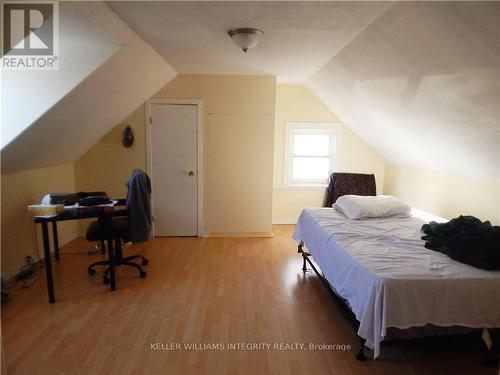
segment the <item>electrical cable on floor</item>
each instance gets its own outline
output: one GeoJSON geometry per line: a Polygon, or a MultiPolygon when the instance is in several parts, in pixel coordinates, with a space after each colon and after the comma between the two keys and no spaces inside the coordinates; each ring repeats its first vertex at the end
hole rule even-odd
{"type": "MultiPolygon", "coordinates": [[[[2,287],[3,290],[7,290],[11,289],[16,286],[18,282],[22,282],[21,287],[22,289],[26,289],[30,287],[40,278],[43,268],[45,264],[45,260],[41,257],[39,245],[38,240],[38,234],[35,222],[33,224],[33,246],[36,252],[37,261],[29,262],[22,266],[16,275],[8,280],[10,284],[7,284],[7,280],[2,287]],[[18,275],[23,273],[27,273],[27,276],[18,277],[18,275]]],[[[88,252],[84,253],[59,253],[60,256],[88,256],[88,252]]],[[[51,256],[55,256],[52,253],[51,256]]]]}
{"type": "Polygon", "coordinates": [[[38,234],[36,229],[36,225],[37,224],[33,223],[33,246],[36,252],[37,261],[34,261],[32,256],[26,257],[32,260],[21,267],[18,273],[10,280],[14,280],[10,286],[4,287],[4,289],[9,289],[15,286],[18,282],[22,282],[21,287],[23,289],[29,288],[39,279],[42,272],[41,271],[44,265],[44,260],[41,258],[38,243],[38,234]],[[26,275],[21,276],[24,272],[26,275]]]}
{"type": "Polygon", "coordinates": [[[23,265],[15,276],[9,279],[11,285],[4,285],[2,289],[8,290],[16,286],[18,282],[21,282],[21,288],[24,289],[31,287],[40,277],[44,265],[44,261],[40,254],[40,250],[38,244],[38,235],[35,222],[33,224],[33,247],[36,252],[37,262],[31,256],[27,257],[27,258],[32,260],[23,265]]]}
{"type": "Polygon", "coordinates": [[[30,287],[40,278],[42,271],[43,266],[40,262],[35,265],[35,269],[32,275],[29,276],[22,280],[24,282],[21,286],[22,289],[26,289],[30,287]],[[28,280],[33,280],[28,284],[27,282],[28,280]]]}

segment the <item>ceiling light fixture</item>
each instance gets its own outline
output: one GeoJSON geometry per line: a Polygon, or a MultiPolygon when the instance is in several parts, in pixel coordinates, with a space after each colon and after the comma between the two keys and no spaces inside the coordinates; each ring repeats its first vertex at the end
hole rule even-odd
{"type": "Polygon", "coordinates": [[[255,47],[258,43],[260,39],[264,34],[261,30],[254,28],[233,28],[228,31],[228,34],[236,45],[242,49],[245,53],[251,48],[255,47]]]}

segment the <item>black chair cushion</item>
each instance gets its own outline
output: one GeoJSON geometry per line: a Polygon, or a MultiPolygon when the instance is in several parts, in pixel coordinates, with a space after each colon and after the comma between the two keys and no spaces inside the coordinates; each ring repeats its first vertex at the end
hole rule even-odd
{"type": "Polygon", "coordinates": [[[86,239],[93,242],[95,241],[106,240],[112,238],[118,238],[126,237],[129,232],[129,225],[128,218],[113,218],[113,229],[111,233],[102,223],[98,221],[94,221],[88,226],[86,234],[86,239]]]}

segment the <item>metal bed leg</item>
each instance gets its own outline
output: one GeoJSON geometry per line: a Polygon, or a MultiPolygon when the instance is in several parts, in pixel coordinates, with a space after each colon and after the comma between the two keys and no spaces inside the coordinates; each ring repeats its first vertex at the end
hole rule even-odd
{"type": "Polygon", "coordinates": [[[302,243],[298,245],[298,253],[300,253],[302,255],[303,259],[303,264],[302,271],[305,272],[307,271],[306,259],[307,255],[304,253],[303,249],[303,245],[302,243]]]}
{"type": "MultiPolygon", "coordinates": [[[[340,300],[340,298],[332,291],[332,287],[326,279],[314,265],[308,257],[312,255],[306,250],[304,250],[304,243],[300,243],[298,246],[298,253],[302,255],[303,259],[303,265],[302,269],[304,273],[307,271],[307,261],[312,269],[321,281],[327,288],[342,307],[346,309],[346,311],[350,311],[345,301],[340,300]]],[[[366,361],[367,359],[364,352],[365,348],[365,344],[366,340],[358,336],[360,340],[360,347],[358,352],[356,355],[356,359],[359,361],[366,361]]],[[[353,313],[351,311],[349,316],[344,315],[347,321],[351,322],[356,333],[359,326],[353,313]]]]}
{"type": "Polygon", "coordinates": [[[360,337],[359,336],[360,342],[360,347],[358,352],[356,355],[356,359],[359,361],[366,361],[367,358],[366,357],[364,352],[366,340],[360,337]]]}
{"type": "Polygon", "coordinates": [[[487,329],[483,331],[482,336],[481,336],[485,345],[485,354],[484,358],[481,362],[483,367],[499,367],[499,351],[497,347],[498,343],[498,336],[499,338],[498,332],[500,332],[496,329],[487,329]]]}

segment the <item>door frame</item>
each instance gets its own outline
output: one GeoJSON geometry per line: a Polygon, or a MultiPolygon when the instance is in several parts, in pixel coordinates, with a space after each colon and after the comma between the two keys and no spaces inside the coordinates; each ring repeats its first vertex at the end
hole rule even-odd
{"type": "MultiPolygon", "coordinates": [[[[151,99],[146,102],[146,116],[145,120],[146,142],[146,149],[147,171],[152,181],[155,178],[152,170],[152,156],[151,129],[152,125],[151,114],[152,105],[159,104],[196,105],[197,109],[197,201],[197,237],[203,237],[203,152],[203,99],[151,99]]],[[[155,235],[154,220],[153,221],[153,236],[155,235]]],[[[152,194],[151,201],[152,207],[154,203],[152,194]]]]}

